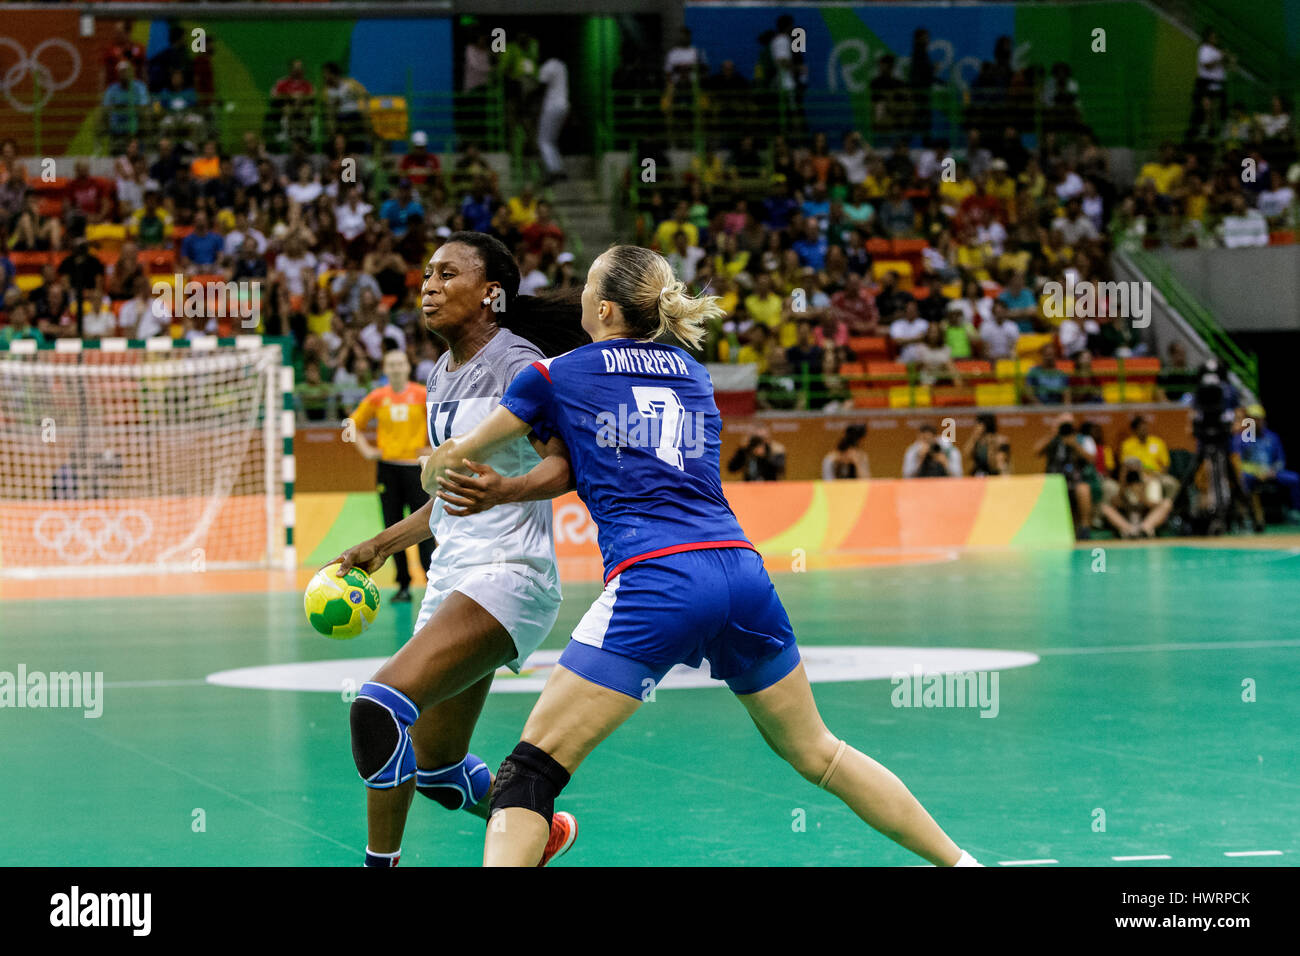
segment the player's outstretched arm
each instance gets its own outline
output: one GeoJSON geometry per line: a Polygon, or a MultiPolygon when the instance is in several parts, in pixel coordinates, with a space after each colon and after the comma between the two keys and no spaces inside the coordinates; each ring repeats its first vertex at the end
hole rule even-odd
{"type": "Polygon", "coordinates": [[[528,434],[531,426],[502,406],[498,406],[468,433],[450,438],[437,447],[431,455],[421,459],[422,472],[421,480],[424,491],[435,496],[439,489],[437,479],[445,476],[449,469],[463,467],[464,459],[481,460],[504,444],[528,434]]]}
{"type": "Polygon", "coordinates": [[[465,459],[463,465],[470,475],[448,470],[438,481],[440,489],[436,495],[446,503],[446,513],[455,516],[475,514],[502,503],[553,499],[573,489],[574,483],[567,449],[560,438],[554,437],[545,445],[533,440],[534,445],[544,458],[528,472],[516,477],[504,476],[485,464],[465,459]]]}
{"type": "Polygon", "coordinates": [[[406,548],[420,543],[432,536],[430,525],[431,512],[435,505],[435,499],[431,498],[420,509],[373,537],[349,549],[329,563],[340,563],[338,575],[342,576],[355,566],[369,574],[375,573],[391,555],[403,552],[406,548]]]}

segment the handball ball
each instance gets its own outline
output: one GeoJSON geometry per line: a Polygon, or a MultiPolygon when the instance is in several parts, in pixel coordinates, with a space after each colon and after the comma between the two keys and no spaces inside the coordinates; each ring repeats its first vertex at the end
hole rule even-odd
{"type": "Polygon", "coordinates": [[[352,568],[342,577],[336,575],[340,565],[336,562],[317,572],[307,586],[304,597],[304,609],[308,620],[315,630],[331,639],[348,639],[358,636],[372,623],[377,614],[380,601],[378,589],[369,576],[359,568],[352,568]]]}

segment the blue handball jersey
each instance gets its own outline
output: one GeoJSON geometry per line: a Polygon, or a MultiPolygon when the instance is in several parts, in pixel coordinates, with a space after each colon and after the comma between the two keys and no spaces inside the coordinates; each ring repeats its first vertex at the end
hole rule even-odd
{"type": "Polygon", "coordinates": [[[535,362],[521,371],[508,387],[500,404],[529,424],[543,440],[557,434],[567,445],[578,493],[596,523],[606,582],[637,560],[706,547],[751,547],[724,496],[720,476],[720,417],[707,371],[686,352],[676,347],[632,339],[613,339],[589,344],[557,357],[535,362]]]}

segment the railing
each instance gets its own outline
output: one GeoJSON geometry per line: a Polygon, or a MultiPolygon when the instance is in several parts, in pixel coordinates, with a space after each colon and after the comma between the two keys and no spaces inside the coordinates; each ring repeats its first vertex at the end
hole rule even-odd
{"type": "Polygon", "coordinates": [[[20,117],[0,126],[0,139],[12,137],[18,142],[20,155],[112,155],[129,136],[139,136],[148,151],[162,135],[198,143],[212,137],[228,152],[240,149],[245,131],[258,132],[273,152],[287,152],[296,138],[305,140],[310,150],[325,153],[335,132],[348,132],[355,148],[364,142],[377,153],[407,146],[410,133],[418,128],[429,133],[431,151],[451,152],[473,142],[486,152],[505,152],[508,146],[503,93],[499,83],[469,92],[416,90],[414,74],[408,74],[406,90],[370,93],[370,99],[360,124],[350,126],[333,121],[322,100],[311,100],[295,111],[261,97],[237,99],[222,98],[200,103],[190,110],[168,111],[153,96],[146,106],[104,107],[102,96],[58,95],[29,114],[6,114],[20,117]]]}
{"type": "Polygon", "coordinates": [[[1259,364],[1257,355],[1243,351],[1219,325],[1208,308],[1176,278],[1169,265],[1159,257],[1141,248],[1124,250],[1135,267],[1147,278],[1166,300],[1193,328],[1208,348],[1212,350],[1252,393],[1259,394],[1259,364]]]}
{"type": "MultiPolygon", "coordinates": [[[[959,382],[944,378],[932,385],[921,382],[919,366],[907,365],[905,371],[889,374],[851,373],[814,373],[806,366],[794,373],[759,375],[758,396],[760,407],[782,410],[820,410],[832,403],[857,409],[1032,406],[1024,400],[1027,372],[1038,364],[1019,357],[1007,361],[1013,363],[1013,376],[997,377],[990,372],[965,374],[959,382]]],[[[1067,373],[1070,402],[1074,405],[1176,402],[1195,388],[1192,370],[1130,370],[1126,358],[1116,358],[1114,371],[1095,371],[1089,374],[1067,373]]]]}
{"type": "MultiPolygon", "coordinates": [[[[608,95],[606,114],[597,121],[599,146],[616,151],[655,144],[703,153],[707,148],[733,144],[743,136],[752,136],[761,150],[778,134],[803,141],[809,129],[827,131],[833,150],[846,129],[856,129],[875,147],[897,138],[917,144],[923,136],[947,138],[956,152],[964,147],[967,129],[975,127],[999,133],[1009,124],[1028,136],[1039,138],[1050,132],[1067,137],[1083,131],[1085,119],[1101,145],[1153,150],[1165,141],[1183,141],[1192,109],[1191,101],[1138,98],[1126,89],[1123,75],[1117,75],[1113,86],[1103,89],[1086,87],[1080,91],[1080,112],[1043,106],[1037,90],[1022,99],[986,101],[979,92],[951,85],[932,87],[926,100],[913,102],[907,90],[879,112],[870,89],[840,92],[808,91],[799,105],[791,97],[766,89],[719,94],[695,85],[671,89],[615,89],[608,95]]],[[[1228,82],[1228,102],[1241,101],[1250,112],[1265,111],[1273,90],[1238,75],[1228,82]]]]}

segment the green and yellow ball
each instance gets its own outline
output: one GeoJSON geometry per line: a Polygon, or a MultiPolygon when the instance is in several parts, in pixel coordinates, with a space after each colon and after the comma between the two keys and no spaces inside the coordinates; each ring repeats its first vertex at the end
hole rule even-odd
{"type": "Polygon", "coordinates": [[[316,631],[332,639],[349,639],[358,636],[373,622],[378,612],[380,601],[378,589],[367,573],[358,568],[352,568],[341,578],[337,573],[340,565],[336,563],[319,570],[308,584],[304,596],[304,609],[309,622],[316,631]]]}

